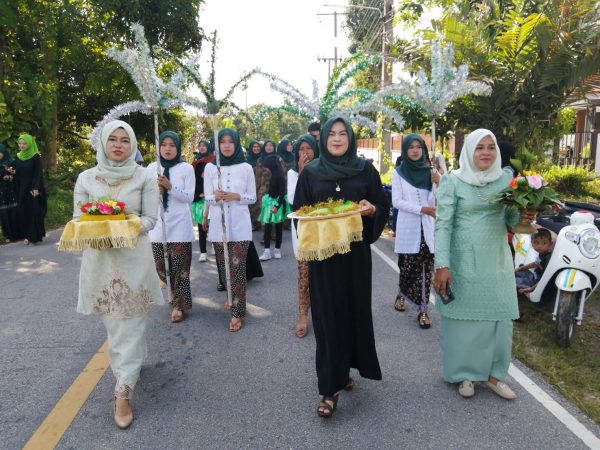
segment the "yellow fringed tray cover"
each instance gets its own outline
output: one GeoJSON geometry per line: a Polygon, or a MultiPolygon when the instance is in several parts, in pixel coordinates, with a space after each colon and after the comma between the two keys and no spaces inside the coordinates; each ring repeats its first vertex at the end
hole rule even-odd
{"type": "Polygon", "coordinates": [[[312,217],[308,220],[299,219],[298,226],[298,248],[297,259],[301,261],[322,261],[336,254],[342,254],[350,252],[350,243],[355,242],[362,241],[362,235],[363,227],[360,212],[358,211],[350,214],[346,213],[335,217],[326,217],[316,220],[312,217]]]}
{"type": "Polygon", "coordinates": [[[134,214],[126,215],[126,220],[106,220],[88,221],[72,220],[67,223],[60,239],[58,249],[59,251],[74,252],[81,251],[87,249],[132,248],[136,247],[141,224],[140,218],[134,214]]]}

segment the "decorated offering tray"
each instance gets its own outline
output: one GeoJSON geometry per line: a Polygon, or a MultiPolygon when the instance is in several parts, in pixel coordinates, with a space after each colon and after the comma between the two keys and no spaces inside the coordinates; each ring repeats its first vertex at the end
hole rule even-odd
{"type": "Polygon", "coordinates": [[[321,220],[342,217],[360,213],[361,206],[357,203],[349,201],[328,199],[328,201],[318,203],[313,205],[305,206],[288,215],[288,218],[303,220],[321,220]]]}
{"type": "Polygon", "coordinates": [[[85,220],[82,215],[81,220],[74,219],[67,223],[60,238],[58,250],[60,251],[75,252],[90,249],[101,250],[115,248],[135,248],[137,244],[139,232],[141,228],[141,219],[136,215],[113,214],[109,215],[88,215],[85,220]],[[120,219],[114,216],[124,215],[120,219]]]}

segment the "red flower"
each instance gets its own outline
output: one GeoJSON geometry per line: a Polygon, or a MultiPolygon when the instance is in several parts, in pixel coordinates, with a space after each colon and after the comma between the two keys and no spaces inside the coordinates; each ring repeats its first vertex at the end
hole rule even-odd
{"type": "Polygon", "coordinates": [[[100,213],[104,215],[112,215],[113,213],[113,208],[103,203],[97,203],[97,206],[100,213]]]}
{"type": "Polygon", "coordinates": [[[518,186],[518,178],[514,178],[510,181],[509,185],[511,188],[516,189],[518,186]]]}
{"type": "Polygon", "coordinates": [[[118,205],[121,209],[122,210],[126,209],[125,208],[125,203],[123,202],[117,202],[117,207],[118,205]]]}
{"type": "Polygon", "coordinates": [[[80,207],[80,209],[82,213],[87,213],[87,209],[93,205],[92,201],[87,203],[80,207]]]}

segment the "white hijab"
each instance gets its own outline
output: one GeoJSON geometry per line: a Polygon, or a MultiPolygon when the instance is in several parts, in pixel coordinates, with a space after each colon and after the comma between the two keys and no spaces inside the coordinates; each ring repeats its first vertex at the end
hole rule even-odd
{"type": "Polygon", "coordinates": [[[109,184],[118,184],[119,182],[132,176],[138,166],[135,160],[137,152],[137,140],[133,130],[129,124],[120,120],[115,120],[106,124],[101,131],[101,137],[100,148],[96,153],[98,175],[106,180],[109,184]],[[109,159],[106,154],[107,141],[111,134],[118,128],[123,128],[129,137],[131,145],[131,150],[129,156],[123,162],[116,162],[109,159]]]}
{"type": "Polygon", "coordinates": [[[444,156],[442,153],[436,152],[438,153],[435,153],[434,159],[441,170],[440,174],[446,174],[447,172],[447,168],[444,156]]]}
{"type": "Polygon", "coordinates": [[[459,161],[460,167],[453,172],[457,177],[466,183],[477,186],[483,186],[500,178],[503,174],[501,166],[501,159],[495,136],[490,130],[484,129],[477,129],[469,134],[466,138],[462,149],[459,161]],[[496,145],[497,152],[495,161],[491,167],[483,171],[477,168],[474,163],[474,153],[477,145],[485,136],[490,136],[496,145]]]}

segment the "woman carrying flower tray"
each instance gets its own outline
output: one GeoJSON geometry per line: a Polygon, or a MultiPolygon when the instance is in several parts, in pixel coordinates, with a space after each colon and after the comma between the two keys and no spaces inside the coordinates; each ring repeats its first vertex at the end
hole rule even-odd
{"type": "MultiPolygon", "coordinates": [[[[319,158],[307,164],[299,177],[294,198],[294,209],[298,210],[307,205],[313,205],[333,199],[360,203],[360,212],[347,217],[358,218],[361,234],[347,246],[340,246],[338,242],[329,242],[325,239],[318,239],[319,247],[309,254],[315,257],[309,261],[309,285],[312,317],[316,343],[316,360],[319,394],[323,396],[316,411],[320,417],[331,417],[336,409],[340,390],[351,388],[353,384],[349,370],[356,367],[362,377],[377,380],[382,377],[375,346],[371,307],[372,269],[370,245],[379,238],[389,214],[389,201],[383,190],[378,172],[370,163],[358,156],[353,130],[349,123],[338,116],[327,121],[321,132],[321,152],[319,158]],[[339,252],[341,247],[350,251],[339,252]]],[[[298,253],[300,258],[303,241],[303,224],[300,218],[298,253]]],[[[307,220],[307,225],[318,220],[307,220]]]]}
{"type": "MultiPolygon", "coordinates": [[[[101,147],[96,153],[97,166],[80,173],[74,191],[74,219],[79,219],[82,214],[81,206],[100,198],[107,198],[124,203],[127,214],[135,216],[133,228],[137,234],[134,247],[96,249],[87,247],[83,252],[80,274],[77,311],[84,314],[98,314],[107,329],[110,366],[117,380],[114,393],[115,400],[114,419],[118,427],[127,428],[133,420],[130,402],[147,351],[146,340],[147,312],[152,305],[164,303],[152,256],[151,244],[147,234],[156,224],[158,207],[158,188],[154,174],[139,166],[135,162],[137,143],[135,135],[131,127],[123,121],[113,121],[104,126],[101,132],[101,147]]],[[[130,220],[108,221],[97,222],[102,228],[110,222],[128,224],[130,220]]],[[[96,226],[95,222],[84,225],[96,226]]]]}

